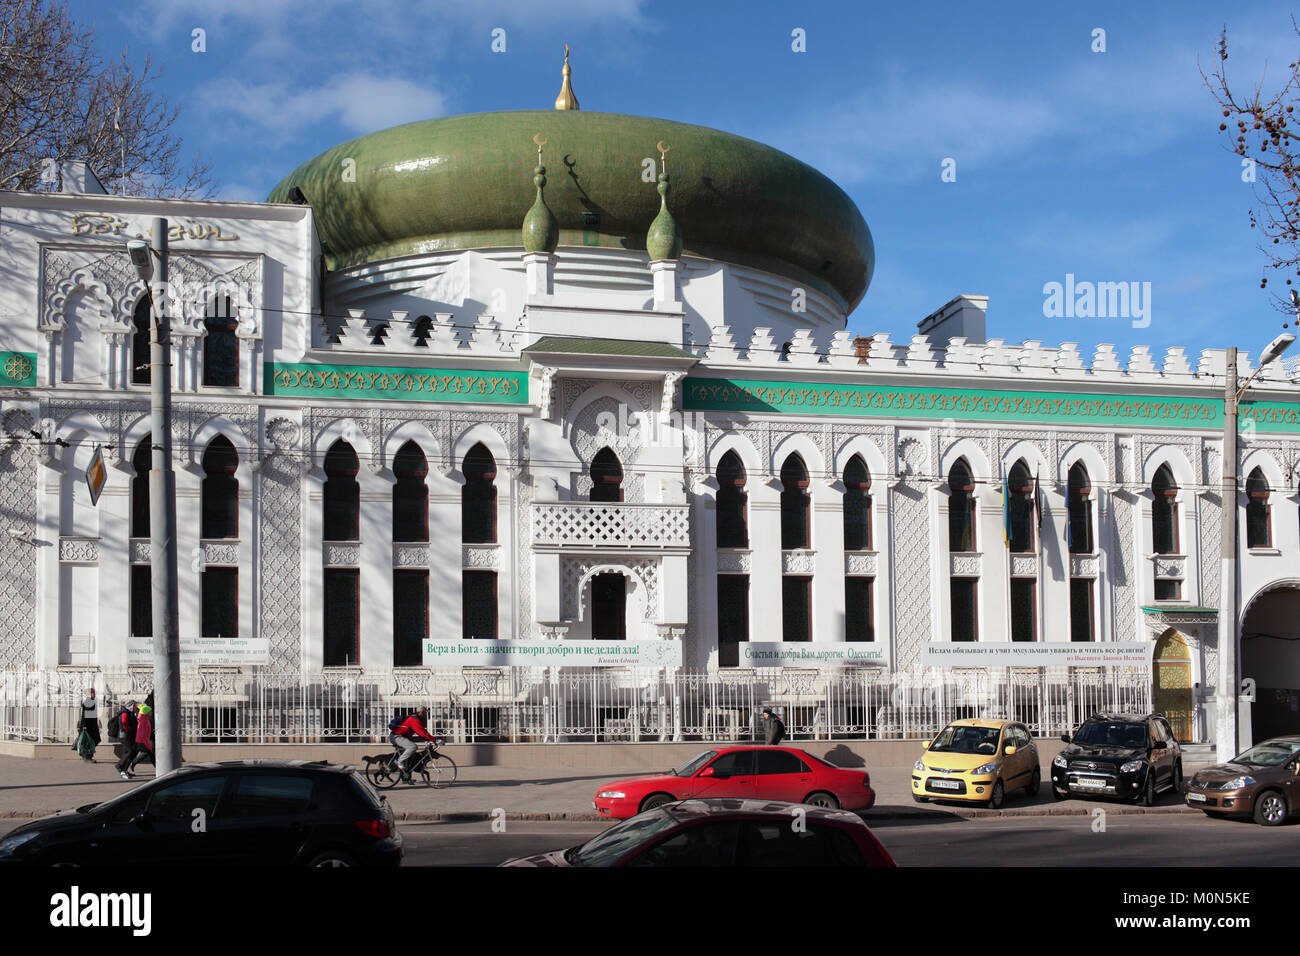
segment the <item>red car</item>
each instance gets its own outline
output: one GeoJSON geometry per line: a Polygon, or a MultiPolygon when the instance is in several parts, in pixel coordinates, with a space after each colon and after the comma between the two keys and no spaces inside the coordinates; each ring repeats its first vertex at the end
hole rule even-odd
{"type": "Polygon", "coordinates": [[[838,768],[797,749],[779,747],[733,746],[705,751],[681,767],[664,774],[626,779],[601,786],[592,804],[601,815],[623,820],[649,809],[680,800],[699,798],[751,798],[807,804],[831,809],[864,810],[873,807],[876,798],[866,771],[838,768]]]}
{"type": "Polygon", "coordinates": [[[895,867],[890,854],[858,816],[844,811],[757,800],[708,799],[679,802],[655,809],[613,826],[583,845],[509,860],[500,865],[511,867],[643,866],[648,867],[895,867]],[[791,825],[799,817],[800,825],[791,825]]]}

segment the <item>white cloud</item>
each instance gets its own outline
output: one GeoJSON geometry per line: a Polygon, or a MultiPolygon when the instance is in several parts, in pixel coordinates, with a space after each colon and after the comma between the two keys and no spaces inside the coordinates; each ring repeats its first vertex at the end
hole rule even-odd
{"type": "Polygon", "coordinates": [[[284,83],[249,84],[241,81],[210,83],[199,90],[199,99],[205,109],[217,117],[231,117],[285,134],[290,134],[330,120],[336,121],[348,131],[359,134],[442,115],[445,107],[443,96],[439,91],[402,77],[387,77],[357,71],[334,75],[318,86],[295,89],[284,83]]]}

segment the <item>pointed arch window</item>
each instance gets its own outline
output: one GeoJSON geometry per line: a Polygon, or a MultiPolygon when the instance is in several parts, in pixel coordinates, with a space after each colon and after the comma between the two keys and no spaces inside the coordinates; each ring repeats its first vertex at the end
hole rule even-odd
{"type": "Polygon", "coordinates": [[[1247,501],[1246,514],[1247,548],[1272,548],[1269,499],[1270,489],[1267,479],[1261,468],[1257,467],[1249,475],[1246,482],[1247,501]]]}
{"type": "Polygon", "coordinates": [[[396,480],[393,490],[393,541],[398,542],[428,541],[428,494],[426,480],[428,472],[427,459],[418,444],[408,440],[398,451],[393,461],[393,470],[396,480]]]}
{"type": "Polygon", "coordinates": [[[218,386],[239,386],[237,326],[236,314],[229,296],[215,296],[209,303],[204,321],[206,332],[203,342],[203,385],[211,387],[218,386]]]}
{"type": "Polygon", "coordinates": [[[1151,489],[1153,497],[1152,512],[1153,549],[1156,554],[1178,554],[1178,508],[1176,498],[1179,490],[1169,466],[1165,464],[1158,469],[1153,479],[1151,489]]]}
{"type": "Polygon", "coordinates": [[[590,469],[592,484],[590,500],[594,502],[623,502],[623,469],[615,453],[610,448],[604,447],[594,456],[590,469]]]}
{"type": "Polygon", "coordinates": [[[954,552],[972,552],[976,550],[974,480],[968,465],[964,459],[958,459],[951,468],[948,477],[948,484],[950,489],[949,508],[949,551],[954,552]]]}
{"type": "Polygon", "coordinates": [[[1008,537],[1009,551],[1016,553],[1029,553],[1034,551],[1034,481],[1023,458],[1014,464],[1008,476],[1007,485],[1007,493],[1009,497],[1007,504],[1008,537]]]}
{"type": "Polygon", "coordinates": [[[201,489],[201,537],[205,539],[238,538],[238,482],[235,476],[238,464],[238,456],[232,443],[224,436],[218,435],[209,444],[203,455],[201,462],[204,474],[201,489]]]}
{"type": "Polygon", "coordinates": [[[148,385],[151,381],[150,369],[151,353],[151,314],[149,297],[145,295],[135,307],[132,323],[133,327],[131,342],[131,358],[132,366],[130,380],[134,385],[148,385]]]}
{"type": "Polygon", "coordinates": [[[1091,481],[1085,465],[1081,461],[1075,463],[1068,472],[1067,485],[1067,509],[1068,513],[1067,528],[1067,546],[1070,554],[1090,554],[1094,552],[1094,542],[1091,494],[1091,481]]]}
{"type": "Polygon", "coordinates": [[[429,316],[424,315],[417,318],[412,328],[412,334],[414,341],[414,346],[428,348],[430,339],[432,335],[432,329],[433,321],[429,316]]]}
{"type": "Polygon", "coordinates": [[[137,446],[131,462],[135,474],[131,481],[131,495],[130,536],[134,538],[146,538],[150,536],[150,510],[149,477],[152,461],[151,435],[146,435],[137,446]]]}
{"type": "Polygon", "coordinates": [[[466,455],[461,469],[466,481],[462,489],[462,542],[467,543],[497,543],[496,503],[496,489],[494,483],[496,472],[495,460],[489,450],[481,443],[476,443],[466,455]]]}
{"type": "Polygon", "coordinates": [[[738,455],[733,451],[728,451],[719,462],[716,477],[719,487],[716,503],[716,520],[717,546],[721,548],[748,548],[748,541],[746,511],[747,495],[744,490],[747,478],[744,467],[738,455]]]}
{"type": "Polygon", "coordinates": [[[845,488],[843,506],[844,547],[846,551],[870,550],[871,546],[871,522],[870,475],[861,457],[855,454],[846,465],[843,477],[845,488]]]}
{"type": "Polygon", "coordinates": [[[352,446],[345,440],[339,439],[331,447],[325,457],[324,468],[326,479],[324,486],[324,541],[359,541],[359,484],[356,478],[359,468],[357,456],[352,446]]]}
{"type": "Polygon", "coordinates": [[[785,460],[780,472],[780,478],[783,490],[780,499],[782,550],[804,549],[809,547],[809,496],[807,490],[809,483],[808,472],[801,457],[796,453],[792,453],[785,460]]]}

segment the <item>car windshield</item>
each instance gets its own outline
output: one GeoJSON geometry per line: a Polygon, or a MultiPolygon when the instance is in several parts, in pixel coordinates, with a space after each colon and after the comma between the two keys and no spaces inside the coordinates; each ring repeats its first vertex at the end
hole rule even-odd
{"type": "Polygon", "coordinates": [[[992,754],[996,752],[1000,729],[974,726],[949,726],[937,737],[929,748],[930,752],[968,754],[992,754]]]}
{"type": "Polygon", "coordinates": [[[1149,736],[1147,727],[1141,723],[1106,721],[1089,721],[1081,725],[1073,739],[1073,743],[1086,745],[1135,749],[1145,748],[1149,736]]]}
{"type": "Polygon", "coordinates": [[[1270,741],[1256,746],[1235,758],[1233,762],[1258,766],[1278,766],[1284,763],[1300,749],[1300,742],[1278,741],[1270,741]]]}
{"type": "Polygon", "coordinates": [[[672,774],[681,777],[688,777],[693,775],[700,769],[710,760],[717,755],[717,751],[707,751],[700,754],[684,765],[671,771],[672,774]]]}
{"type": "Polygon", "coordinates": [[[663,810],[653,810],[634,817],[605,831],[575,850],[568,851],[565,855],[568,862],[576,866],[607,866],[641,844],[672,827],[674,823],[672,816],[663,810]]]}

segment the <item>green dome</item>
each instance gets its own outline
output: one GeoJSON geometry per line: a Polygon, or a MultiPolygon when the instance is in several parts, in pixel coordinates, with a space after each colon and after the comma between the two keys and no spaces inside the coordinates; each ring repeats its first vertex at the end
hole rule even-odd
{"type": "Polygon", "coordinates": [[[754,141],[712,129],[653,118],[582,111],[540,110],[472,114],[407,124],[347,141],[303,164],[273,189],[268,202],[287,202],[291,188],[298,186],[312,205],[331,270],[415,254],[497,246],[521,246],[520,225],[537,198],[531,175],[538,160],[533,135],[545,138],[546,202],[560,224],[559,245],[645,249],[646,234],[660,209],[660,196],[642,177],[644,160],[652,158],[659,173],[658,142],[669,147],[672,215],[687,243],[683,253],[760,268],[838,295],[850,311],[864,295],[875,264],[871,232],[853,201],[825,175],[784,153],[754,141]]]}

